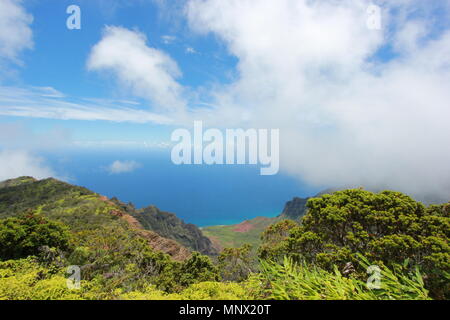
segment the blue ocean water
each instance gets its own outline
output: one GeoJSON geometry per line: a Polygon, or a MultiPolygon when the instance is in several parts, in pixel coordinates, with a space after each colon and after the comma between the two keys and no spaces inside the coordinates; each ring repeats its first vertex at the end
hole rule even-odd
{"type": "Polygon", "coordinates": [[[310,196],[321,190],[310,187],[289,176],[280,173],[272,176],[260,176],[258,165],[176,165],[171,162],[170,149],[156,151],[143,150],[139,151],[124,150],[120,151],[88,150],[47,154],[46,157],[59,176],[71,183],[86,187],[98,193],[111,197],[115,196],[125,202],[131,202],[139,208],[153,204],[164,211],[172,212],[187,222],[202,226],[232,224],[259,216],[273,217],[281,213],[286,202],[296,196],[310,196]],[[131,173],[110,174],[105,168],[116,160],[134,160],[142,166],[131,173]]]}

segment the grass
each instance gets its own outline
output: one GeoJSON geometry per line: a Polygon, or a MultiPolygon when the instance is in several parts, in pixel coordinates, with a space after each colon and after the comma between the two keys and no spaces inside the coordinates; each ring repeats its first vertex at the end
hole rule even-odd
{"type": "MultiPolygon", "coordinates": [[[[379,289],[369,289],[365,281],[354,277],[344,277],[336,267],[334,272],[329,272],[310,264],[302,263],[295,263],[290,259],[285,257],[281,264],[261,260],[261,273],[255,275],[250,279],[248,291],[255,298],[261,299],[288,300],[429,300],[428,292],[424,287],[423,279],[418,271],[410,274],[397,274],[385,267],[381,268],[381,285],[379,289]]],[[[365,266],[368,262],[361,257],[361,264],[365,266]]]]}

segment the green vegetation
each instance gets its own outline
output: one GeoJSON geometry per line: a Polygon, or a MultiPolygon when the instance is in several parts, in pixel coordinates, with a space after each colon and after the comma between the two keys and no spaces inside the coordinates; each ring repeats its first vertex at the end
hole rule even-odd
{"type": "Polygon", "coordinates": [[[249,280],[240,283],[209,281],[196,283],[177,292],[168,292],[157,288],[150,283],[139,288],[130,288],[119,286],[112,288],[106,286],[100,279],[82,280],[80,290],[69,290],[66,284],[66,278],[63,269],[48,269],[36,262],[33,257],[25,259],[0,262],[0,299],[73,300],[111,299],[134,300],[248,300],[256,299],[305,300],[327,299],[334,300],[352,299],[359,300],[430,299],[424,286],[420,273],[405,274],[397,274],[387,268],[382,269],[382,287],[378,289],[368,289],[364,282],[353,277],[346,277],[337,270],[330,272],[317,267],[305,264],[298,264],[287,258],[280,264],[269,262],[262,262],[262,269],[260,273],[252,274],[249,280]]]}
{"type": "Polygon", "coordinates": [[[219,268],[222,279],[226,281],[236,281],[240,282],[248,279],[249,275],[257,270],[255,267],[255,262],[252,255],[251,247],[248,243],[240,248],[225,248],[221,253],[218,258],[219,268]]]}
{"type": "MultiPolygon", "coordinates": [[[[249,282],[248,287],[253,297],[260,298],[282,300],[403,300],[420,300],[429,299],[427,291],[424,287],[422,278],[419,272],[408,275],[395,273],[387,268],[382,268],[382,275],[381,288],[372,290],[367,288],[366,283],[352,276],[346,278],[335,266],[332,272],[327,271],[318,267],[304,262],[296,263],[290,258],[285,257],[282,263],[267,262],[263,261],[261,265],[261,272],[255,275],[249,282]]],[[[361,265],[368,266],[364,261],[361,265]]]]}
{"type": "Polygon", "coordinates": [[[32,214],[28,214],[18,218],[9,218],[0,220],[0,260],[16,259],[38,254],[41,247],[47,246],[61,250],[68,250],[70,235],[67,227],[60,223],[49,221],[42,217],[36,216],[32,214]]]}
{"type": "MultiPolygon", "coordinates": [[[[450,231],[450,205],[431,206],[427,208],[422,204],[399,192],[385,191],[377,193],[356,189],[336,192],[331,195],[324,195],[319,198],[313,198],[308,201],[308,212],[302,221],[301,225],[290,228],[284,240],[277,242],[260,252],[263,259],[269,257],[275,261],[281,261],[286,255],[297,261],[305,261],[322,267],[331,272],[336,268],[342,270],[349,264],[358,267],[358,256],[363,255],[375,264],[409,272],[417,266],[424,275],[426,286],[434,297],[448,298],[450,293],[450,249],[448,242],[450,231]]],[[[364,274],[365,270],[356,268],[356,273],[364,274]]]]}
{"type": "Polygon", "coordinates": [[[15,179],[11,179],[3,181],[0,182],[0,188],[4,188],[9,187],[16,186],[28,183],[36,182],[37,180],[32,177],[24,176],[25,177],[20,177],[15,179]]]}
{"type": "Polygon", "coordinates": [[[287,251],[285,239],[289,236],[291,230],[299,225],[298,223],[292,220],[286,220],[282,220],[269,226],[261,235],[261,245],[258,251],[258,255],[261,259],[268,260],[266,259],[273,260],[280,256],[280,253],[285,254],[286,250],[287,251]]]}
{"type": "Polygon", "coordinates": [[[0,218],[15,216],[31,211],[38,215],[41,214],[51,219],[59,221],[70,226],[72,230],[85,230],[89,229],[94,230],[105,225],[109,225],[114,224],[118,217],[110,214],[110,212],[117,209],[113,204],[100,200],[100,195],[92,192],[85,188],[71,185],[51,178],[37,181],[29,181],[26,183],[15,183],[10,179],[10,187],[5,187],[0,189],[0,218]]]}
{"type": "MultiPolygon", "coordinates": [[[[136,221],[113,202],[84,188],[75,186],[52,179],[33,181],[27,179],[26,183],[16,183],[9,181],[7,186],[0,189],[0,218],[0,239],[2,244],[0,252],[0,260],[23,258],[29,256],[35,256],[34,263],[47,270],[58,270],[57,276],[66,277],[64,266],[80,265],[84,280],[102,287],[95,298],[109,298],[114,290],[120,289],[126,291],[141,289],[151,284],[156,288],[169,292],[177,292],[194,283],[202,281],[217,280],[218,271],[212,264],[210,258],[193,254],[178,255],[179,261],[175,261],[167,254],[152,248],[157,247],[167,252],[178,251],[181,246],[141,228],[136,221]]],[[[30,279],[38,280],[31,273],[30,279]]]]}
{"type": "Polygon", "coordinates": [[[174,215],[169,213],[163,212],[152,206],[139,210],[135,209],[132,204],[125,204],[114,198],[110,200],[85,188],[62,182],[52,178],[37,181],[29,176],[0,182],[0,218],[15,216],[31,210],[37,214],[42,214],[51,219],[59,221],[70,226],[72,230],[85,230],[90,229],[94,230],[105,225],[113,225],[122,223],[120,215],[127,214],[135,217],[144,229],[152,231],[165,238],[174,240],[192,250],[207,254],[217,254],[209,239],[205,237],[197,227],[191,224],[186,224],[174,215]]]}
{"type": "MultiPolygon", "coordinates": [[[[152,220],[164,219],[160,230],[146,231],[135,217],[136,211],[132,205],[125,205],[116,200],[109,200],[84,188],[74,186],[52,179],[38,181],[28,178],[0,184],[0,299],[262,299],[449,299],[449,260],[450,204],[426,206],[398,192],[387,191],[376,193],[360,190],[346,190],[309,199],[306,204],[307,212],[301,220],[282,220],[286,215],[273,219],[257,219],[222,230],[233,245],[210,257],[197,252],[174,256],[183,247],[162,237],[153,231],[170,232],[171,220],[177,230],[186,227],[173,217],[167,220],[164,214],[149,215],[142,223],[154,224],[152,220]],[[81,271],[81,288],[77,290],[67,288],[67,266],[78,265],[81,271]],[[380,273],[380,287],[368,287],[368,268],[377,265],[380,273]],[[233,241],[232,235],[243,234],[240,240],[254,238],[257,231],[260,239],[244,245],[233,241]]],[[[302,202],[300,206],[290,203],[291,210],[304,209],[302,202]]],[[[215,231],[211,226],[204,233],[215,231]]]]}

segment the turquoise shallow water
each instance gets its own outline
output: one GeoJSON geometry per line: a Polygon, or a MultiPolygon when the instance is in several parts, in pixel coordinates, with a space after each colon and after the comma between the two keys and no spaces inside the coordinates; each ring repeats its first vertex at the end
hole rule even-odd
{"type": "Polygon", "coordinates": [[[286,202],[296,196],[309,196],[316,193],[320,189],[310,187],[289,176],[280,173],[273,176],[259,176],[259,166],[239,165],[184,165],[178,166],[171,163],[169,150],[156,151],[88,151],[84,150],[58,154],[54,153],[45,155],[57,173],[71,183],[83,186],[109,197],[116,196],[124,202],[132,202],[137,208],[153,204],[162,210],[172,212],[187,222],[202,226],[232,224],[258,216],[275,216],[281,212],[286,202]],[[131,173],[111,174],[104,168],[116,160],[134,160],[142,166],[131,173]]]}

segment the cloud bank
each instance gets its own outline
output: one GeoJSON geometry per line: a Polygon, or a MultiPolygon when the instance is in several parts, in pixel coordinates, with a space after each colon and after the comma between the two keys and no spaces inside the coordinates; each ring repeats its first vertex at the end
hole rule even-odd
{"type": "Polygon", "coordinates": [[[370,188],[394,188],[416,195],[438,195],[445,200],[450,199],[450,157],[448,120],[450,116],[450,32],[448,26],[439,29],[430,23],[435,20],[429,15],[438,9],[444,20],[449,18],[449,3],[440,1],[382,1],[382,31],[368,30],[366,9],[369,3],[364,1],[316,1],[288,0],[270,1],[248,0],[192,0],[187,3],[186,14],[192,29],[201,34],[212,33],[225,43],[230,54],[237,57],[239,76],[231,85],[220,86],[211,92],[212,99],[209,103],[216,106],[215,110],[201,115],[214,124],[235,125],[239,122],[252,127],[280,128],[282,170],[313,184],[328,186],[346,186],[363,185],[370,188]],[[391,52],[380,60],[381,51],[391,52]]]}
{"type": "Polygon", "coordinates": [[[56,177],[56,175],[51,168],[46,165],[43,159],[29,152],[21,150],[4,150],[0,152],[0,181],[13,178],[16,178],[20,176],[32,176],[38,179],[42,179],[50,177],[56,177]]]}

